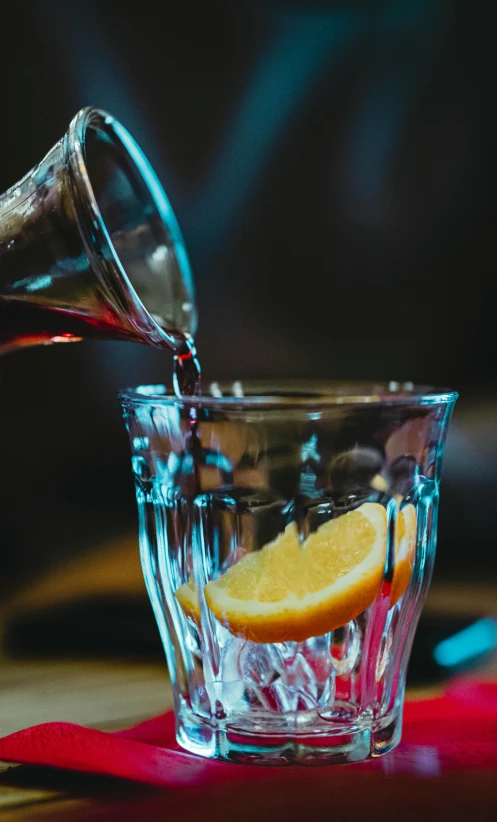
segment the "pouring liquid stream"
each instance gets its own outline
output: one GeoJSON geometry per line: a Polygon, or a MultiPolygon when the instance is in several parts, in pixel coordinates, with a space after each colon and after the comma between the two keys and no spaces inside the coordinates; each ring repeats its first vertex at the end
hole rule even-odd
{"type": "Polygon", "coordinates": [[[201,371],[199,362],[197,356],[195,344],[192,336],[188,334],[184,334],[177,336],[178,342],[178,347],[174,356],[173,387],[175,395],[180,399],[184,396],[194,396],[201,393],[201,371]]]}
{"type": "MultiPolygon", "coordinates": [[[[200,395],[201,391],[201,370],[197,356],[195,344],[192,335],[185,334],[178,338],[179,344],[174,356],[173,381],[173,391],[178,398],[200,395]]],[[[198,427],[197,410],[192,407],[189,412],[190,420],[190,435],[188,445],[193,461],[194,496],[201,494],[201,473],[200,469],[205,460],[203,447],[198,436],[198,427]]]]}

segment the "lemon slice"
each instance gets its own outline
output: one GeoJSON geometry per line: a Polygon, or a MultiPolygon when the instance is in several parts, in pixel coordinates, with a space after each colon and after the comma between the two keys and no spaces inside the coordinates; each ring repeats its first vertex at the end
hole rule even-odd
{"type": "Polygon", "coordinates": [[[406,591],[411,579],[415,559],[417,536],[417,519],[414,505],[409,504],[400,510],[397,520],[395,539],[395,563],[391,594],[391,606],[395,604],[406,591]]]}
{"type": "MultiPolygon", "coordinates": [[[[220,623],[235,635],[260,643],[283,642],[289,640],[300,641],[332,631],[358,616],[373,602],[380,588],[385,563],[387,520],[385,508],[377,503],[365,503],[359,508],[324,524],[303,543],[299,542],[296,524],[292,523],[273,541],[259,551],[248,554],[216,580],[205,585],[205,596],[208,606],[220,623]]],[[[190,614],[199,614],[191,606],[194,591],[188,593],[190,614]]],[[[178,601],[185,601],[186,591],[177,592],[178,601]]]]}
{"type": "Polygon", "coordinates": [[[191,618],[195,623],[200,624],[200,608],[197,589],[192,578],[188,582],[183,585],[175,592],[175,596],[186,616],[191,618]]]}

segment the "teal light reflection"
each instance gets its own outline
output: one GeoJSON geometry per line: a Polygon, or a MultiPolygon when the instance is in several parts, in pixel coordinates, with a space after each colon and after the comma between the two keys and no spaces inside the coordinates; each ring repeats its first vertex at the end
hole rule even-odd
{"type": "Polygon", "coordinates": [[[439,643],[435,648],[433,653],[436,663],[445,668],[455,668],[485,654],[497,647],[497,620],[490,618],[483,618],[461,631],[439,643]]]}

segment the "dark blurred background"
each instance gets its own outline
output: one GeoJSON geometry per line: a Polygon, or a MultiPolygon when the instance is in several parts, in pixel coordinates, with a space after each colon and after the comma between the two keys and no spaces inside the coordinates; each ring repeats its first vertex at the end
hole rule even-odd
{"type": "MultiPolygon", "coordinates": [[[[90,103],[107,109],[122,121],[142,146],[166,188],[182,228],[194,270],[200,319],[197,343],[206,379],[278,377],[394,379],[446,385],[460,392],[444,466],[439,547],[435,580],[496,580],[495,498],[497,491],[497,424],[495,231],[497,178],[496,129],[497,58],[493,3],[440,0],[390,0],[386,2],[253,2],[221,0],[126,4],[106,0],[36,0],[11,5],[2,40],[3,87],[0,138],[0,190],[11,186],[62,136],[76,110],[90,103]]],[[[162,353],[129,343],[89,343],[35,348],[3,357],[0,363],[2,449],[0,543],[0,584],[4,597],[80,556],[90,559],[107,541],[135,534],[136,516],[127,442],[115,394],[125,385],[170,380],[171,360],[162,353]]]]}

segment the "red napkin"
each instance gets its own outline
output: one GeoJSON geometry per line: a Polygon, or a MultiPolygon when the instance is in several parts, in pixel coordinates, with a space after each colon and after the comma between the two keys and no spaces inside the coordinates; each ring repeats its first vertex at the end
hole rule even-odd
{"type": "MultiPolygon", "coordinates": [[[[111,733],[86,728],[70,723],[49,723],[28,728],[0,739],[0,760],[35,765],[45,765],[77,771],[115,776],[172,789],[226,782],[243,781],[250,775],[250,779],[278,781],[295,772],[294,768],[272,768],[257,766],[242,766],[209,760],[182,751],[175,742],[173,713],[169,712],[127,730],[111,733]]],[[[497,770],[497,684],[481,682],[470,679],[459,679],[450,684],[442,696],[432,699],[407,702],[405,707],[403,740],[399,747],[386,757],[346,767],[390,774],[407,773],[422,777],[436,777],[447,770],[462,769],[497,770]]]]}

